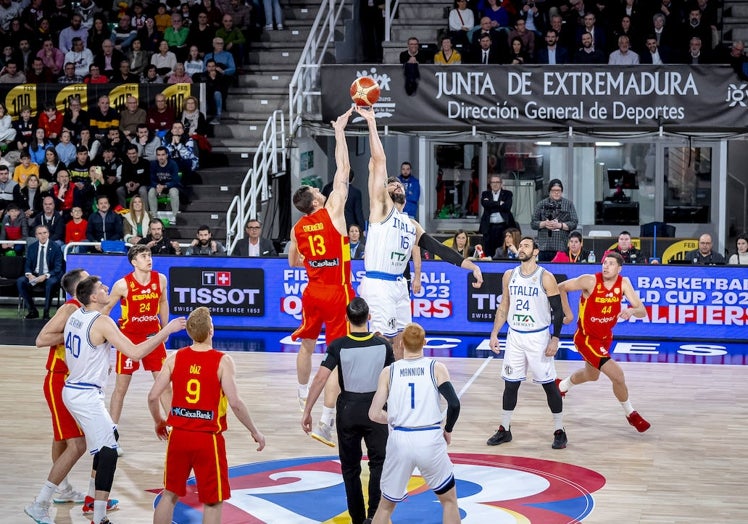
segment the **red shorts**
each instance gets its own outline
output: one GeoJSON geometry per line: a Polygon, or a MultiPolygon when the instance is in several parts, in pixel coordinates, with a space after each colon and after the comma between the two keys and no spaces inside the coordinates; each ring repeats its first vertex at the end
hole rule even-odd
{"type": "MultiPolygon", "coordinates": [[[[142,359],[142,365],[144,370],[149,371],[156,372],[160,371],[166,358],[165,344],[161,344],[142,359]]],[[[134,360],[118,351],[117,352],[116,373],[119,374],[131,375],[140,368],[140,361],[134,360]]],[[[147,335],[133,334],[125,333],[125,336],[135,344],[138,344],[145,341],[148,337],[147,335]]]]}
{"type": "Polygon", "coordinates": [[[346,308],[350,301],[355,297],[355,293],[351,285],[314,285],[310,283],[306,288],[302,297],[302,324],[292,335],[292,340],[305,339],[317,339],[322,330],[322,325],[325,325],[326,342],[328,346],[333,340],[348,335],[348,326],[346,312],[346,308]]]}
{"type": "Polygon", "coordinates": [[[44,380],[44,393],[52,418],[53,433],[55,441],[61,441],[84,436],[83,432],[64,404],[62,397],[62,393],[67,375],[66,373],[50,373],[48,372],[44,380]]]}
{"type": "Polygon", "coordinates": [[[612,343],[613,338],[602,339],[590,337],[578,329],[575,333],[573,340],[576,348],[585,361],[599,370],[602,364],[601,360],[606,359],[610,359],[609,349],[612,343]]]}
{"type": "Polygon", "coordinates": [[[180,497],[186,496],[186,484],[191,471],[194,470],[197,484],[198,500],[204,504],[214,504],[230,498],[230,490],[224,437],[219,434],[181,430],[176,428],[171,431],[168,442],[164,475],[164,487],[180,497]]]}

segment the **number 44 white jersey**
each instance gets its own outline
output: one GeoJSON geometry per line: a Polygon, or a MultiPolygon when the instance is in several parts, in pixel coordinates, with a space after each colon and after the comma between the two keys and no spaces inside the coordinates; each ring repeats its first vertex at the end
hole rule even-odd
{"type": "MultiPolygon", "coordinates": [[[[520,267],[516,267],[511,273],[509,285],[509,297],[510,302],[507,321],[510,328],[516,331],[528,333],[541,331],[548,328],[551,322],[551,316],[550,305],[543,284],[543,277],[544,269],[539,266],[531,275],[523,275],[520,267]]],[[[508,297],[502,297],[503,301],[508,297]]]]}
{"type": "Polygon", "coordinates": [[[404,359],[397,361],[390,366],[390,389],[387,403],[388,423],[394,428],[421,428],[440,425],[442,418],[439,402],[440,396],[435,375],[436,360],[426,357],[416,359],[404,359]]]}
{"type": "Polygon", "coordinates": [[[369,224],[366,241],[368,249],[364,256],[365,268],[367,272],[381,272],[396,276],[401,276],[410,259],[416,237],[416,227],[409,216],[393,207],[389,215],[381,222],[369,224]]]}
{"type": "Polygon", "coordinates": [[[72,314],[68,320],[64,330],[65,350],[65,360],[70,372],[66,380],[67,384],[91,385],[101,388],[105,387],[109,372],[109,363],[111,343],[107,342],[94,346],[90,340],[90,331],[94,322],[101,314],[96,311],[85,310],[85,308],[80,308],[72,314]]]}

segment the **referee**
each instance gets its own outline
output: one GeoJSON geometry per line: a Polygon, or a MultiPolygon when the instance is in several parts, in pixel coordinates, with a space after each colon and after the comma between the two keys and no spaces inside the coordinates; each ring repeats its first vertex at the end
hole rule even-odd
{"type": "Polygon", "coordinates": [[[336,424],[342,473],[346,492],[348,510],[353,524],[362,524],[372,520],[380,501],[380,482],[388,435],[388,425],[371,422],[368,413],[382,369],[394,362],[394,354],[389,342],[368,332],[369,308],[364,298],[356,297],[347,306],[346,312],[351,331],[347,336],[336,339],[328,346],[326,355],[311,385],[302,419],[302,428],[308,435],[312,429],[311,411],[321,393],[330,374],[337,366],[341,393],[337,401],[336,424]],[[362,452],[361,441],[363,437],[366,444],[369,463],[369,496],[368,519],[360,480],[362,452]]]}

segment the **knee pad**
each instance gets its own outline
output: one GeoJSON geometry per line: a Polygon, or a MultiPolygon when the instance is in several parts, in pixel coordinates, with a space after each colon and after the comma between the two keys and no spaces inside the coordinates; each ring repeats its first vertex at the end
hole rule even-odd
{"type": "Polygon", "coordinates": [[[502,406],[504,410],[508,411],[512,411],[516,406],[519,387],[520,389],[521,382],[517,381],[505,381],[505,385],[504,389],[502,406]]]}
{"type": "Polygon", "coordinates": [[[97,453],[98,465],[96,469],[95,484],[95,489],[98,491],[110,492],[112,485],[118,457],[116,450],[108,447],[104,447],[97,453]]]}
{"type": "Polygon", "coordinates": [[[561,413],[563,409],[563,403],[560,391],[554,382],[542,384],[544,390],[546,394],[547,398],[548,405],[552,413],[561,413]]]}

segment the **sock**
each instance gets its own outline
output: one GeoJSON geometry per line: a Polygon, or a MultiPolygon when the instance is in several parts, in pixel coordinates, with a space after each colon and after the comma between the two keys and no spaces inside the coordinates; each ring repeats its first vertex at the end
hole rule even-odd
{"type": "Polygon", "coordinates": [[[510,429],[511,419],[514,411],[510,411],[502,410],[501,423],[501,424],[504,428],[504,429],[508,431],[510,429]]]}
{"type": "Polygon", "coordinates": [[[308,384],[299,384],[298,387],[298,394],[300,398],[302,398],[306,399],[308,396],[308,384]]]}
{"type": "Polygon", "coordinates": [[[574,385],[576,385],[571,382],[571,377],[569,376],[561,381],[559,384],[559,388],[561,392],[566,392],[570,390],[574,385]]]}
{"type": "Polygon", "coordinates": [[[107,500],[94,500],[94,512],[93,523],[100,523],[106,516],[106,512],[107,500]]]}
{"type": "Polygon", "coordinates": [[[333,427],[336,413],[336,409],[334,408],[323,407],[322,415],[320,421],[326,424],[331,427],[333,427]]]}
{"type": "Polygon", "coordinates": [[[563,424],[563,414],[562,412],[560,413],[553,413],[553,418],[554,422],[555,430],[562,430],[564,429],[563,424]]]}
{"type": "Polygon", "coordinates": [[[36,499],[37,502],[42,503],[49,503],[52,499],[54,494],[58,487],[58,486],[47,480],[44,484],[39,494],[36,499]]]}
{"type": "Polygon", "coordinates": [[[87,497],[90,497],[92,500],[95,496],[95,478],[90,476],[89,481],[89,485],[87,493],[87,497]]]}
{"type": "Polygon", "coordinates": [[[62,492],[72,490],[72,486],[70,484],[67,475],[58,486],[58,490],[62,492]]]}
{"type": "Polygon", "coordinates": [[[627,417],[628,416],[634,411],[634,410],[629,399],[626,401],[621,403],[622,406],[627,417]]]}

